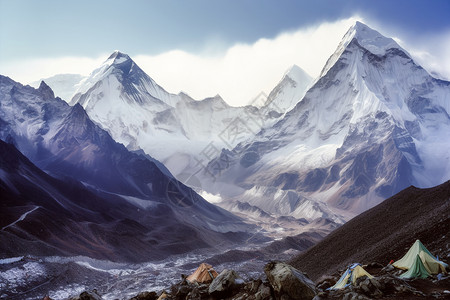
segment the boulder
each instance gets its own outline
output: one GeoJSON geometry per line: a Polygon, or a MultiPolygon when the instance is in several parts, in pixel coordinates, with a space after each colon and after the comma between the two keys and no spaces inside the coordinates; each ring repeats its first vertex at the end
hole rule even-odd
{"type": "Polygon", "coordinates": [[[343,295],[342,300],[369,300],[372,298],[369,298],[363,295],[359,294],[355,292],[350,292],[343,295]]]}
{"type": "Polygon", "coordinates": [[[264,268],[265,273],[274,292],[276,299],[302,299],[309,300],[314,298],[316,294],[314,283],[303,273],[288,264],[281,262],[269,262],[264,268]]]}
{"type": "Polygon", "coordinates": [[[372,279],[365,276],[357,279],[355,284],[355,288],[358,293],[363,294],[371,298],[381,298],[383,295],[382,291],[380,290],[382,287],[380,283],[379,283],[377,279],[373,278],[372,279]]]}
{"type": "Polygon", "coordinates": [[[238,275],[234,270],[225,269],[212,281],[209,287],[208,291],[210,295],[217,298],[221,298],[230,296],[237,292],[237,290],[244,282],[238,275]]]}
{"type": "Polygon", "coordinates": [[[261,284],[259,287],[259,288],[255,295],[255,300],[269,300],[273,299],[272,296],[271,290],[269,286],[265,284],[261,284]]]}
{"type": "Polygon", "coordinates": [[[208,285],[196,285],[189,293],[186,297],[185,299],[187,300],[191,300],[208,299],[210,298],[208,290],[208,285]]]}
{"type": "Polygon", "coordinates": [[[89,291],[91,292],[86,291],[82,292],[79,296],[80,297],[71,298],[74,300],[102,300],[102,297],[98,294],[97,290],[93,289],[95,290],[89,291]]]}
{"type": "Polygon", "coordinates": [[[156,292],[151,292],[145,291],[140,293],[136,296],[130,299],[131,300],[157,300],[158,298],[158,296],[156,292]]]}

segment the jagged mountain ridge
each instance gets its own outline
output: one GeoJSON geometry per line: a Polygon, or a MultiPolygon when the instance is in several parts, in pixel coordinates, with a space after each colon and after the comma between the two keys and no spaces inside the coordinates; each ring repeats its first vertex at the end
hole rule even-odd
{"type": "Polygon", "coordinates": [[[239,144],[233,151],[223,151],[220,157],[210,162],[210,165],[221,165],[215,182],[204,183],[208,192],[233,200],[238,199],[259,207],[269,213],[288,214],[298,217],[314,217],[314,211],[320,214],[322,210],[301,209],[307,200],[319,206],[325,204],[333,211],[345,214],[342,210],[357,213],[366,210],[409,185],[430,186],[441,183],[450,177],[450,138],[450,83],[433,78],[421,67],[394,40],[385,37],[358,21],[347,33],[335,53],[331,56],[319,77],[305,95],[303,99],[276,124],[262,129],[253,141],[239,144]],[[226,189],[222,188],[221,182],[227,182],[226,189]]]}
{"type": "MultiPolygon", "coordinates": [[[[136,214],[129,214],[129,218],[145,219],[152,214],[147,212],[155,205],[166,210],[165,214],[170,216],[172,225],[182,225],[190,228],[200,236],[210,236],[216,240],[216,245],[233,243],[234,238],[239,240],[242,233],[251,229],[238,218],[230,213],[207,202],[192,190],[176,180],[159,162],[150,157],[129,152],[124,146],[115,142],[108,133],[92,122],[80,105],[70,106],[62,100],[54,97],[53,92],[43,81],[38,89],[22,85],[4,76],[0,76],[0,139],[13,144],[36,165],[50,174],[65,182],[69,177],[81,182],[94,193],[104,193],[123,202],[127,202],[135,208],[136,214]],[[235,237],[229,239],[230,234],[235,237]]],[[[152,225],[151,229],[158,230],[158,226],[152,225]]],[[[33,201],[31,196],[28,201],[33,201]]]]}
{"type": "MultiPolygon", "coordinates": [[[[223,148],[232,148],[239,142],[253,136],[263,125],[274,122],[283,114],[269,104],[260,109],[252,106],[240,107],[231,107],[219,96],[197,101],[182,93],[177,95],[168,93],[138,67],[128,55],[115,51],[101,67],[94,71],[81,85],[77,93],[70,102],[71,106],[77,103],[81,104],[91,118],[111,134],[115,140],[126,145],[128,149],[135,150],[141,149],[161,161],[176,175],[184,171],[190,172],[199,165],[199,161],[211,160],[211,154],[205,155],[205,149],[218,152],[223,148]],[[239,126],[238,135],[229,133],[239,126]]],[[[311,80],[306,74],[299,75],[302,71],[297,67],[292,72],[291,77],[287,77],[290,86],[298,85],[293,97],[303,88],[308,84],[295,82],[299,78],[311,80]]],[[[279,102],[282,107],[287,105],[279,102]]]]}

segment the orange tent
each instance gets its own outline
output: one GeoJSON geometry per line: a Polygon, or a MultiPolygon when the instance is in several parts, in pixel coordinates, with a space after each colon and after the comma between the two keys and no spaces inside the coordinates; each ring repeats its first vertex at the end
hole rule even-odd
{"type": "Polygon", "coordinates": [[[187,277],[187,280],[191,282],[206,283],[212,282],[214,278],[218,277],[218,273],[213,269],[211,265],[204,263],[202,263],[192,274],[187,277]]]}

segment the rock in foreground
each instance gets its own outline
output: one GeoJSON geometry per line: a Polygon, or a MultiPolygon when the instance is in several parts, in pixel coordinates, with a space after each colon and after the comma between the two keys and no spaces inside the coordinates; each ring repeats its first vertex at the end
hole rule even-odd
{"type": "Polygon", "coordinates": [[[299,271],[286,263],[278,262],[270,262],[265,266],[264,271],[275,293],[275,299],[304,299],[306,300],[313,299],[316,295],[314,283],[307,277],[307,275],[299,271]]]}

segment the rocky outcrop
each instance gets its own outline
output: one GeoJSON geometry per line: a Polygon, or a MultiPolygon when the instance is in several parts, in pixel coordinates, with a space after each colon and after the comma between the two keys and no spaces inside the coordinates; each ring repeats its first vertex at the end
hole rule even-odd
{"type": "Polygon", "coordinates": [[[211,296],[218,298],[223,298],[232,295],[237,288],[244,283],[244,280],[238,276],[236,272],[232,270],[225,269],[213,280],[209,287],[208,291],[211,296]]]}
{"type": "Polygon", "coordinates": [[[285,263],[279,262],[270,262],[265,266],[264,271],[274,291],[276,299],[313,299],[316,295],[314,283],[305,274],[285,263]]]}

